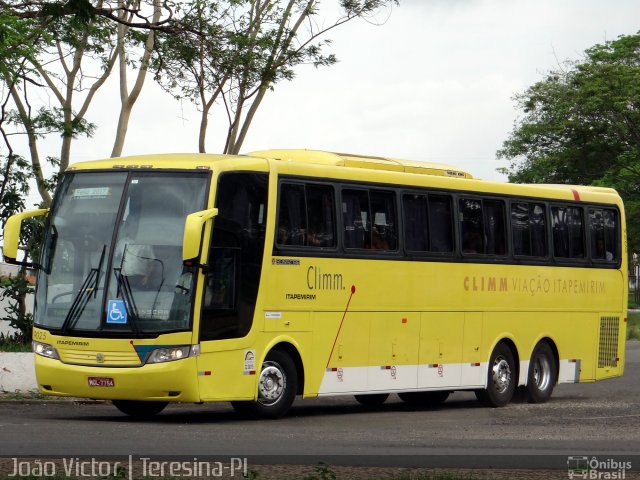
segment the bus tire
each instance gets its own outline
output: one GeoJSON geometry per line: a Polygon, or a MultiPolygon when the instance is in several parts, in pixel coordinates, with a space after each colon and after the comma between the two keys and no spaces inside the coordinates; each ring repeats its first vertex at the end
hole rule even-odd
{"type": "Polygon", "coordinates": [[[168,402],[142,401],[120,400],[113,400],[112,403],[121,412],[132,417],[139,418],[149,418],[161,412],[168,404],[168,402]]]}
{"type": "Polygon", "coordinates": [[[490,358],[487,376],[487,388],[483,390],[476,390],[476,396],[485,406],[492,407],[502,407],[508,404],[512,398],[517,385],[517,372],[514,357],[510,348],[505,343],[501,342],[494,349],[490,358]]]}
{"type": "Polygon", "coordinates": [[[531,355],[526,389],[528,402],[533,403],[544,403],[550,398],[557,381],[557,370],[555,358],[551,348],[547,342],[541,342],[536,345],[531,355]]]}
{"type": "Polygon", "coordinates": [[[449,396],[451,392],[446,390],[440,391],[411,392],[398,393],[399,398],[405,402],[416,404],[421,404],[429,406],[436,406],[444,403],[449,396]]]}
{"type": "Polygon", "coordinates": [[[236,401],[231,403],[237,412],[253,418],[276,419],[285,415],[290,408],[295,398],[297,390],[297,370],[295,364],[288,354],[279,350],[273,350],[267,356],[262,366],[258,380],[258,397],[256,401],[236,401]]]}
{"type": "Polygon", "coordinates": [[[362,405],[369,406],[377,406],[381,405],[386,401],[390,394],[387,393],[383,393],[381,394],[363,394],[354,396],[355,400],[362,405]]]}

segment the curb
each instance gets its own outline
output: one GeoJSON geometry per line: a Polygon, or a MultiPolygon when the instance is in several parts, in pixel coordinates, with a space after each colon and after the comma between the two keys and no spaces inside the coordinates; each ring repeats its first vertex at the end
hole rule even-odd
{"type": "Polygon", "coordinates": [[[8,392],[12,393],[17,392],[34,392],[38,390],[35,374],[34,355],[32,352],[0,352],[0,392],[8,392]]]}

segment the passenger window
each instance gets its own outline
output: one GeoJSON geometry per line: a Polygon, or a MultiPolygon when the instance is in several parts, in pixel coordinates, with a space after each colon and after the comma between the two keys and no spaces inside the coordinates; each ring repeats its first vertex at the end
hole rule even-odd
{"type": "Polygon", "coordinates": [[[589,209],[590,246],[592,259],[613,262],[618,261],[618,226],[617,211],[610,209],[595,209],[589,209]]]}
{"type": "Polygon", "coordinates": [[[405,236],[405,246],[408,251],[412,251],[425,252],[429,250],[428,204],[426,195],[404,195],[403,197],[405,236]]]}
{"type": "Polygon", "coordinates": [[[464,198],[459,200],[459,212],[461,235],[461,243],[462,253],[471,254],[506,255],[506,238],[504,202],[500,200],[484,200],[464,198]]]}
{"type": "Polygon", "coordinates": [[[511,225],[514,253],[515,255],[545,257],[547,256],[547,247],[545,223],[545,208],[544,204],[520,202],[511,204],[511,225]]]}
{"type": "Polygon", "coordinates": [[[483,200],[483,206],[485,241],[485,254],[498,255],[502,256],[506,254],[506,236],[504,202],[500,200],[483,200]]]}
{"type": "Polygon", "coordinates": [[[459,204],[459,213],[461,236],[461,243],[462,253],[469,254],[480,254],[484,253],[484,240],[482,210],[482,205],[480,200],[470,199],[460,199],[459,204]]]}
{"type": "Polygon", "coordinates": [[[333,188],[327,185],[282,183],[281,188],[276,244],[282,246],[329,247],[335,247],[335,213],[333,188]]]}
{"type": "Polygon", "coordinates": [[[395,202],[395,196],[393,192],[375,190],[345,189],[342,192],[342,209],[344,229],[344,246],[348,249],[370,249],[390,251],[397,250],[397,226],[395,202]]]}
{"type": "Polygon", "coordinates": [[[562,258],[581,259],[585,257],[584,250],[584,238],[583,213],[581,208],[575,207],[558,206],[556,207],[551,207],[551,215],[553,238],[554,256],[562,258]]]}
{"type": "Polygon", "coordinates": [[[404,211],[405,241],[407,251],[424,252],[453,252],[453,225],[451,203],[450,197],[443,195],[432,194],[426,195],[408,194],[403,197],[404,211]]]}
{"type": "Polygon", "coordinates": [[[387,192],[372,190],[370,196],[373,226],[372,233],[371,248],[375,250],[382,250],[393,251],[397,250],[397,236],[396,229],[397,227],[395,201],[395,194],[392,192],[387,192]]]}
{"type": "Polygon", "coordinates": [[[454,252],[453,229],[454,222],[453,215],[452,201],[451,197],[444,195],[429,195],[430,240],[430,250],[434,252],[454,252]]]}

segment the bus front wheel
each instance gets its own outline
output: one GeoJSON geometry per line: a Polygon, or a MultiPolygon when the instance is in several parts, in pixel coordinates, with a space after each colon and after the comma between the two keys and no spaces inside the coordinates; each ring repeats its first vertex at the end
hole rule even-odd
{"type": "Polygon", "coordinates": [[[527,398],[530,403],[544,403],[549,399],[557,382],[557,371],[555,357],[548,343],[544,342],[540,342],[534,349],[531,356],[526,389],[527,391],[527,398]]]}
{"type": "Polygon", "coordinates": [[[256,401],[238,401],[232,402],[233,407],[240,413],[255,418],[275,419],[284,416],[291,406],[295,398],[297,390],[297,372],[295,364],[289,355],[279,350],[275,350],[269,353],[262,366],[258,381],[258,397],[256,401]]]}
{"type": "Polygon", "coordinates": [[[508,404],[512,397],[515,391],[517,380],[517,372],[514,357],[510,348],[504,343],[499,343],[495,348],[490,357],[487,382],[487,388],[483,390],[476,390],[476,397],[485,405],[491,407],[502,407],[508,404]]]}
{"type": "Polygon", "coordinates": [[[123,413],[132,417],[139,418],[146,418],[151,417],[161,412],[168,404],[168,402],[135,401],[125,400],[113,400],[112,402],[115,407],[123,413]]]}

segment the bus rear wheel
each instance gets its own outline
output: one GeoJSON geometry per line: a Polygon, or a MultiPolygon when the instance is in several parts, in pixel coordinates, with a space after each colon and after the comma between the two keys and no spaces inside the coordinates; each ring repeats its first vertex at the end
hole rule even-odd
{"type": "Polygon", "coordinates": [[[363,394],[354,396],[355,400],[359,403],[366,406],[377,406],[382,404],[386,401],[389,396],[388,392],[381,394],[363,394]]]}
{"type": "Polygon", "coordinates": [[[531,356],[526,389],[527,393],[527,398],[530,403],[544,403],[550,398],[557,381],[557,370],[555,357],[548,343],[544,342],[540,342],[534,349],[531,356]]]}
{"type": "Polygon", "coordinates": [[[449,396],[451,392],[446,390],[442,391],[409,392],[398,393],[399,398],[405,402],[430,406],[436,406],[444,403],[449,396]]]}
{"type": "Polygon", "coordinates": [[[139,418],[149,418],[161,412],[168,404],[168,402],[137,401],[125,400],[113,400],[112,402],[115,407],[123,413],[132,417],[139,418]]]}
{"type": "Polygon", "coordinates": [[[512,398],[515,391],[517,380],[517,373],[514,357],[512,351],[506,344],[501,342],[494,349],[490,357],[487,381],[487,388],[483,390],[476,390],[476,397],[485,405],[491,407],[502,407],[508,404],[512,398]]]}
{"type": "Polygon", "coordinates": [[[295,398],[297,390],[297,370],[295,364],[288,354],[278,350],[275,350],[269,353],[262,366],[258,381],[258,397],[256,401],[235,401],[231,403],[237,412],[255,418],[276,419],[285,415],[291,406],[295,398]]]}

